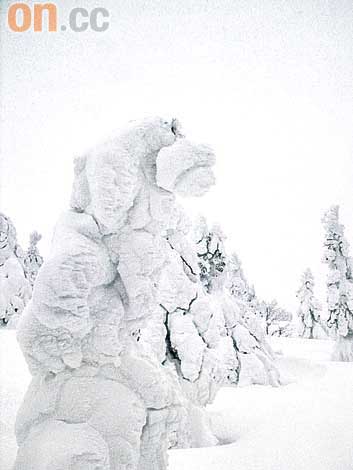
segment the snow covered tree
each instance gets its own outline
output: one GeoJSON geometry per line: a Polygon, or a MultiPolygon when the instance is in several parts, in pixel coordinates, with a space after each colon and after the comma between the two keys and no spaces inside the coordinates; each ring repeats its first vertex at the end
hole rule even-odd
{"type": "Polygon", "coordinates": [[[42,237],[38,232],[35,231],[30,234],[30,243],[27,252],[24,256],[23,261],[25,272],[26,277],[29,281],[32,287],[33,287],[36,278],[39,270],[43,263],[43,259],[39,252],[37,245],[39,241],[40,241],[42,237]]]}
{"type": "Polygon", "coordinates": [[[206,221],[203,217],[196,228],[196,246],[202,282],[211,298],[216,296],[219,304],[223,304],[223,319],[224,327],[228,337],[232,340],[233,351],[230,351],[228,344],[224,343],[225,348],[223,360],[227,367],[228,382],[244,385],[253,383],[278,385],[280,381],[279,374],[274,364],[274,354],[266,340],[260,317],[257,315],[259,306],[255,294],[254,288],[249,286],[242,271],[240,262],[237,256],[233,254],[229,259],[227,256],[224,243],[226,238],[222,230],[217,225],[208,230],[206,221]]]}
{"type": "Polygon", "coordinates": [[[216,298],[211,302],[199,279],[198,266],[194,248],[188,241],[190,227],[183,211],[176,201],[176,195],[186,197],[203,195],[214,182],[213,172],[214,154],[207,146],[193,144],[181,136],[175,121],[154,118],[132,123],[128,128],[75,161],[75,174],[70,210],[63,215],[56,226],[51,256],[39,270],[32,299],[20,324],[18,338],[30,369],[34,377],[17,418],[17,436],[19,448],[14,470],[23,470],[28,462],[37,470],[47,469],[46,444],[49,438],[57,445],[49,447],[51,468],[155,470],[164,470],[167,465],[167,448],[171,446],[211,445],[217,442],[210,429],[205,409],[223,380],[223,366],[218,356],[219,329],[216,312],[223,311],[216,298]]]}
{"type": "Polygon", "coordinates": [[[239,306],[243,317],[248,316],[249,313],[256,317],[257,321],[262,324],[264,323],[264,302],[260,301],[256,295],[255,289],[253,285],[250,285],[246,277],[242,268],[242,264],[238,256],[234,252],[227,260],[227,268],[228,276],[227,287],[239,306]]]}
{"type": "Polygon", "coordinates": [[[314,294],[314,278],[310,269],[307,269],[302,275],[300,287],[296,294],[300,304],[298,311],[299,326],[298,333],[301,337],[310,339],[317,338],[322,338],[323,334],[320,318],[321,308],[320,304],[314,294]]]}
{"type": "Polygon", "coordinates": [[[201,217],[198,223],[197,232],[197,254],[199,262],[200,274],[201,282],[209,293],[215,288],[214,284],[216,283],[218,278],[225,273],[226,259],[224,252],[224,241],[225,237],[219,226],[215,225],[212,227],[211,231],[208,231],[207,223],[205,218],[201,217]]]}
{"type": "Polygon", "coordinates": [[[234,252],[227,261],[228,279],[228,288],[235,299],[240,308],[242,317],[251,331],[256,324],[256,330],[265,332],[267,335],[290,336],[292,332],[290,324],[291,314],[284,309],[278,306],[278,302],[274,300],[269,303],[259,299],[256,294],[254,286],[250,285],[244,273],[240,259],[234,252]]]}
{"type": "Polygon", "coordinates": [[[16,230],[11,220],[5,215],[0,213],[0,321],[2,325],[15,326],[17,321],[25,307],[31,296],[31,285],[26,279],[23,267],[22,250],[17,242],[16,230]]]}
{"type": "Polygon", "coordinates": [[[265,302],[264,313],[266,328],[266,333],[271,336],[289,336],[292,334],[291,327],[290,323],[292,319],[291,313],[279,306],[277,300],[273,299],[270,303],[265,302]]]}
{"type": "Polygon", "coordinates": [[[238,256],[234,252],[230,257],[228,262],[229,282],[229,289],[231,294],[237,299],[241,301],[248,302],[255,298],[255,292],[253,287],[251,287],[246,279],[242,268],[242,264],[238,256]]]}
{"type": "Polygon", "coordinates": [[[348,361],[353,361],[353,285],[352,270],[353,264],[352,259],[349,255],[349,245],[344,236],[344,225],[341,224],[339,218],[339,206],[336,205],[331,207],[325,214],[322,220],[325,229],[324,250],[323,262],[328,265],[329,271],[327,278],[327,298],[329,318],[327,324],[336,338],[336,346],[334,355],[337,360],[348,361]]]}

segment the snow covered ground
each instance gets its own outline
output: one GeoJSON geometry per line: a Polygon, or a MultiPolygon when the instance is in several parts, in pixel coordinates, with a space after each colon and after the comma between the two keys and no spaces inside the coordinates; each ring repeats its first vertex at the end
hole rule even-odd
{"type": "MultiPolygon", "coordinates": [[[[332,343],[328,341],[272,338],[274,348],[283,353],[278,359],[280,367],[291,383],[278,388],[255,386],[240,388],[223,388],[211,408],[213,429],[222,445],[214,448],[176,450],[170,451],[170,470],[353,470],[353,410],[352,401],[353,379],[353,363],[342,363],[330,362],[332,343]]],[[[13,430],[16,411],[27,388],[30,377],[25,363],[16,341],[14,331],[2,329],[0,335],[0,470],[10,470],[16,453],[16,446],[13,430]]]]}
{"type": "Polygon", "coordinates": [[[332,346],[330,341],[282,339],[277,339],[272,341],[274,348],[283,350],[283,356],[280,360],[280,367],[293,377],[296,382],[286,386],[277,388],[254,386],[243,388],[225,388],[220,391],[214,404],[211,408],[213,415],[213,427],[217,436],[225,445],[214,448],[204,449],[179,450],[170,452],[170,466],[173,470],[351,470],[353,466],[353,410],[352,401],[353,379],[353,363],[340,363],[328,362],[332,346]]]}
{"type": "Polygon", "coordinates": [[[0,331],[0,466],[1,470],[9,470],[15,458],[17,450],[14,432],[14,424],[17,410],[28,387],[30,376],[24,358],[16,340],[15,330],[3,328],[0,331]]]}

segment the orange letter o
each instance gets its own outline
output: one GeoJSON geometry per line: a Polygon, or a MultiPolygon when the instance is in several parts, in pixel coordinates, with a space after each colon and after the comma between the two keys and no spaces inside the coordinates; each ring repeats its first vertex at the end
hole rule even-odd
{"type": "Polygon", "coordinates": [[[11,30],[15,32],[22,32],[26,31],[30,28],[31,24],[31,9],[27,4],[23,3],[15,3],[9,7],[8,14],[8,24],[11,30]],[[22,9],[23,18],[22,25],[19,26],[17,23],[17,12],[22,9]]]}

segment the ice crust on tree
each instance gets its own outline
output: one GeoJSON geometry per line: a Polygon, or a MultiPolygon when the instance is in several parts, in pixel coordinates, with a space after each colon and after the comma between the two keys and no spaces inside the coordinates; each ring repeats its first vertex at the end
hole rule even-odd
{"type": "Polygon", "coordinates": [[[221,334],[220,347],[222,360],[226,368],[226,374],[228,382],[241,385],[258,384],[268,384],[276,386],[280,384],[280,375],[274,363],[274,353],[266,340],[265,331],[258,310],[259,304],[255,295],[254,289],[249,286],[242,271],[238,257],[234,253],[231,257],[227,256],[224,242],[226,237],[220,227],[216,225],[209,229],[205,218],[200,218],[195,232],[197,255],[199,260],[200,278],[207,293],[221,308],[217,320],[221,334]]]}
{"type": "Polygon", "coordinates": [[[298,333],[300,337],[314,339],[321,339],[326,336],[321,324],[321,306],[314,294],[314,288],[315,284],[313,275],[310,269],[307,269],[302,275],[300,287],[297,293],[297,297],[300,303],[298,311],[298,320],[299,318],[298,333]]]}
{"type": "Polygon", "coordinates": [[[220,344],[218,301],[210,302],[199,280],[198,262],[191,233],[192,226],[176,201],[176,196],[203,195],[214,182],[212,170],[214,155],[208,147],[190,142],[181,135],[177,121],[154,118],[131,124],[124,130],[75,160],[71,209],[60,218],[56,226],[50,256],[39,270],[32,299],[22,318],[18,332],[18,338],[33,377],[17,418],[16,431],[19,447],[15,470],[74,469],[155,470],[167,468],[167,447],[212,445],[217,442],[210,430],[204,406],[211,401],[224,378],[224,368],[219,356],[220,344]],[[54,435],[56,441],[49,455],[38,450],[48,448],[48,436],[54,435]]]}
{"type": "Polygon", "coordinates": [[[39,250],[37,246],[38,242],[41,240],[42,236],[36,231],[35,231],[30,234],[30,241],[28,249],[23,258],[23,263],[26,277],[29,281],[33,289],[33,287],[39,270],[43,263],[43,258],[40,254],[39,250]]]}
{"type": "Polygon", "coordinates": [[[24,255],[22,250],[17,241],[16,230],[11,220],[5,215],[0,213],[0,321],[2,325],[15,326],[25,306],[31,297],[32,291],[31,285],[26,278],[23,263],[24,255]]]}
{"type": "Polygon", "coordinates": [[[229,275],[228,288],[242,312],[242,316],[250,331],[254,329],[254,336],[265,333],[268,335],[280,335],[284,333],[288,330],[289,334],[289,323],[291,319],[291,315],[278,305],[277,301],[267,302],[258,298],[255,291],[254,286],[249,284],[242,267],[242,263],[236,253],[232,253],[227,263],[229,275]]]}
{"type": "Polygon", "coordinates": [[[353,261],[349,254],[349,245],[344,236],[344,225],[341,224],[339,218],[339,206],[332,206],[325,214],[322,220],[325,229],[324,250],[323,262],[328,265],[329,271],[327,277],[327,299],[329,318],[327,324],[336,340],[336,345],[334,356],[335,360],[349,361],[353,361],[353,279],[352,275],[353,261]]]}

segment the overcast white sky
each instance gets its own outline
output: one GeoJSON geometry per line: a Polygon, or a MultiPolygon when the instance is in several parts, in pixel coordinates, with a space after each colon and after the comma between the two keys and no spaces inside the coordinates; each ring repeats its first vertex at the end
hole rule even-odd
{"type": "Polygon", "coordinates": [[[310,265],[322,284],[326,269],[321,263],[322,231],[320,220],[323,211],[333,203],[341,204],[348,235],[353,246],[353,206],[352,195],[353,169],[353,2],[349,0],[152,0],[58,1],[60,17],[65,19],[73,6],[105,6],[111,13],[111,23],[108,32],[13,33],[6,29],[7,0],[1,0],[2,13],[1,24],[1,207],[15,222],[21,242],[25,245],[30,231],[36,229],[43,233],[42,252],[47,252],[53,226],[61,211],[67,207],[72,177],[72,158],[106,134],[127,121],[151,114],[165,114],[180,118],[187,136],[213,145],[217,155],[217,186],[205,197],[196,203],[184,202],[194,211],[200,209],[212,221],[218,221],[228,235],[228,247],[236,251],[243,261],[244,269],[260,295],[266,299],[277,298],[283,305],[293,308],[300,272],[310,265]]]}

